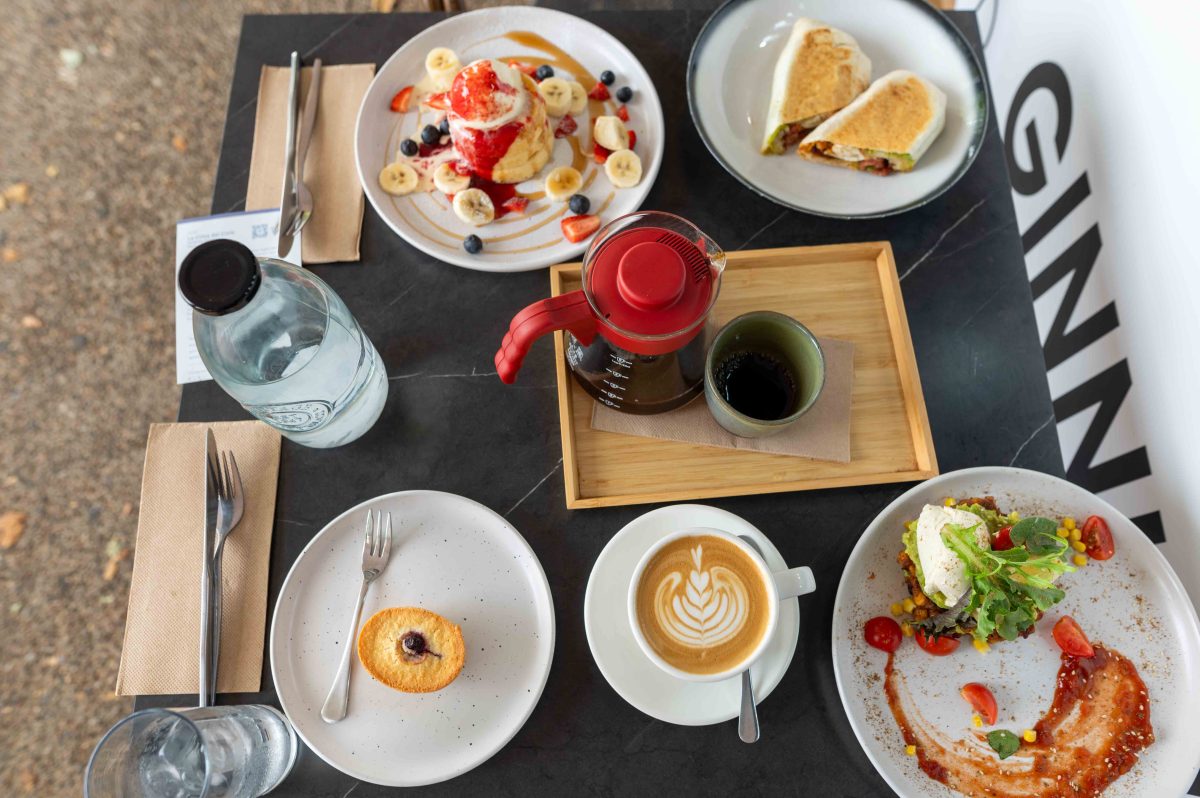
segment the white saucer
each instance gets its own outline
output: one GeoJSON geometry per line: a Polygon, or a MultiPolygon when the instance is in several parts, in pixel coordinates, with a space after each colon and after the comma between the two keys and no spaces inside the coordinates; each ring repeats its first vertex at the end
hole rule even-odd
{"type": "Polygon", "coordinates": [[[505,519],[483,505],[457,495],[434,491],[407,491],[377,497],[352,508],[329,523],[301,552],[282,586],[270,631],[271,668],[280,703],[301,738],[326,762],[354,778],[388,786],[418,786],[443,781],[476,767],[502,748],[525,723],[542,693],[552,660],[555,634],[553,603],[543,568],[525,540],[505,519]],[[465,667],[456,680],[443,690],[427,694],[402,694],[372,679],[355,657],[352,663],[349,716],[337,724],[327,724],[318,716],[346,643],[350,618],[361,581],[361,557],[364,520],[368,509],[392,513],[393,547],[389,563],[371,586],[363,608],[362,623],[379,609],[396,606],[424,606],[461,625],[467,648],[465,667]]]}
{"type": "MultiPolygon", "coordinates": [[[[767,564],[774,572],[804,563],[787,563],[769,539],[755,527],[738,516],[713,507],[687,504],[659,508],[636,518],[615,534],[596,560],[585,593],[584,622],[591,652],[602,674],[617,693],[638,710],[664,722],[695,726],[725,722],[738,716],[741,691],[739,677],[713,683],[691,683],[675,679],[656,667],[640,650],[630,629],[626,608],[628,585],[636,564],[653,543],[673,531],[690,527],[709,527],[752,538],[762,550],[767,564]]],[[[757,703],[761,703],[779,684],[791,662],[798,641],[800,616],[797,598],[780,601],[779,626],[763,657],[751,669],[757,703]]]]}

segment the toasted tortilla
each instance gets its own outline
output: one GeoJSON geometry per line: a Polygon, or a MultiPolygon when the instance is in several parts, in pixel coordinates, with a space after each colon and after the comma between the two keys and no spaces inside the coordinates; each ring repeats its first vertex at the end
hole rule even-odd
{"type": "Polygon", "coordinates": [[[791,147],[782,142],[789,125],[800,125],[807,132],[847,105],[870,85],[871,63],[850,34],[811,19],[801,18],[796,22],[776,64],[761,151],[765,154],[781,154],[791,147]]]}
{"type": "Polygon", "coordinates": [[[909,171],[929,147],[944,127],[946,98],[943,92],[930,82],[906,70],[897,70],[879,78],[862,94],[811,132],[800,144],[797,151],[800,156],[809,160],[861,170],[863,161],[838,157],[831,152],[833,147],[853,148],[863,152],[866,161],[878,157],[886,158],[892,170],[909,171]]]}

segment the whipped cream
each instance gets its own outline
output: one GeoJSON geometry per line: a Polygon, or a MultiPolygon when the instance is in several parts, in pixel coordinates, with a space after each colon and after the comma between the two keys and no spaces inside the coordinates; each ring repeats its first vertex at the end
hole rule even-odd
{"type": "Polygon", "coordinates": [[[497,128],[521,118],[527,111],[530,99],[520,71],[501,62],[489,59],[482,59],[471,63],[462,69],[455,78],[450,90],[451,109],[449,113],[451,124],[476,130],[488,130],[497,128]],[[491,84],[489,71],[495,75],[494,89],[485,89],[491,84]],[[481,91],[488,91],[488,96],[479,96],[481,91]]]}
{"type": "Polygon", "coordinates": [[[749,614],[750,593],[742,579],[735,573],[719,565],[707,569],[703,562],[703,545],[698,545],[691,551],[693,568],[686,574],[677,570],[666,574],[655,590],[654,605],[655,620],[664,634],[680,645],[695,648],[706,648],[719,645],[734,638],[746,625],[749,614]]]}

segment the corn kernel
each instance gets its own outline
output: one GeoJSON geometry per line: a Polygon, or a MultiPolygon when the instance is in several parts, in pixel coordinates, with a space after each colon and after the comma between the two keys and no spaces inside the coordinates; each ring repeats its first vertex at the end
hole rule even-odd
{"type": "Polygon", "coordinates": [[[916,745],[907,745],[905,748],[906,755],[911,756],[916,756],[916,745]]]}
{"type": "Polygon", "coordinates": [[[1023,732],[1022,737],[1025,741],[1031,743],[1036,742],[1037,738],[1037,734],[1035,730],[1031,729],[1028,729],[1023,732]]]}
{"type": "Polygon", "coordinates": [[[982,653],[987,653],[990,649],[989,644],[985,641],[974,639],[973,638],[972,643],[976,650],[982,653]]]}
{"type": "Polygon", "coordinates": [[[1076,521],[1071,517],[1065,517],[1062,522],[1062,525],[1069,530],[1072,530],[1076,528],[1076,521]]]}
{"type": "Polygon", "coordinates": [[[1013,521],[1019,521],[1021,516],[1018,511],[1013,511],[1009,513],[1009,518],[1013,521]]]}
{"type": "Polygon", "coordinates": [[[912,625],[907,623],[901,623],[901,629],[903,636],[909,637],[913,636],[914,632],[912,625]]]}
{"type": "Polygon", "coordinates": [[[1061,527],[1056,530],[1057,536],[1064,539],[1068,538],[1070,533],[1066,528],[1061,527]]]}
{"type": "Polygon", "coordinates": [[[1086,545],[1080,541],[1076,540],[1071,542],[1071,547],[1076,551],[1081,553],[1086,551],[1086,545]]]}
{"type": "Polygon", "coordinates": [[[902,614],[902,607],[900,603],[893,603],[890,608],[890,611],[893,616],[898,616],[902,614]]]}
{"type": "Polygon", "coordinates": [[[1089,559],[1084,555],[1080,554],[1077,554],[1073,556],[1073,561],[1076,566],[1082,567],[1086,565],[1089,559]]]}
{"type": "Polygon", "coordinates": [[[1073,529],[1075,530],[1070,530],[1069,534],[1072,541],[1081,541],[1082,536],[1081,530],[1077,529],[1073,529]]]}
{"type": "Polygon", "coordinates": [[[948,507],[954,506],[957,503],[955,499],[951,497],[944,498],[944,505],[948,507]]]}
{"type": "Polygon", "coordinates": [[[977,727],[982,727],[983,721],[981,717],[976,713],[972,718],[972,722],[973,726],[977,727]]]}
{"type": "Polygon", "coordinates": [[[906,598],[901,602],[901,606],[904,612],[911,613],[915,610],[915,602],[910,598],[906,598]]]}

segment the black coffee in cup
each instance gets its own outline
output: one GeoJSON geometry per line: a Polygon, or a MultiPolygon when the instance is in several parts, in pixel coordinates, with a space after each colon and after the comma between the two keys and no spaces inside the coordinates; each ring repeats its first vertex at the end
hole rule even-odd
{"type": "Polygon", "coordinates": [[[795,412],[800,394],[799,380],[787,360],[766,350],[748,351],[734,351],[719,361],[713,373],[715,386],[719,394],[732,408],[746,416],[762,420],[776,420],[784,418],[795,412]]]}

